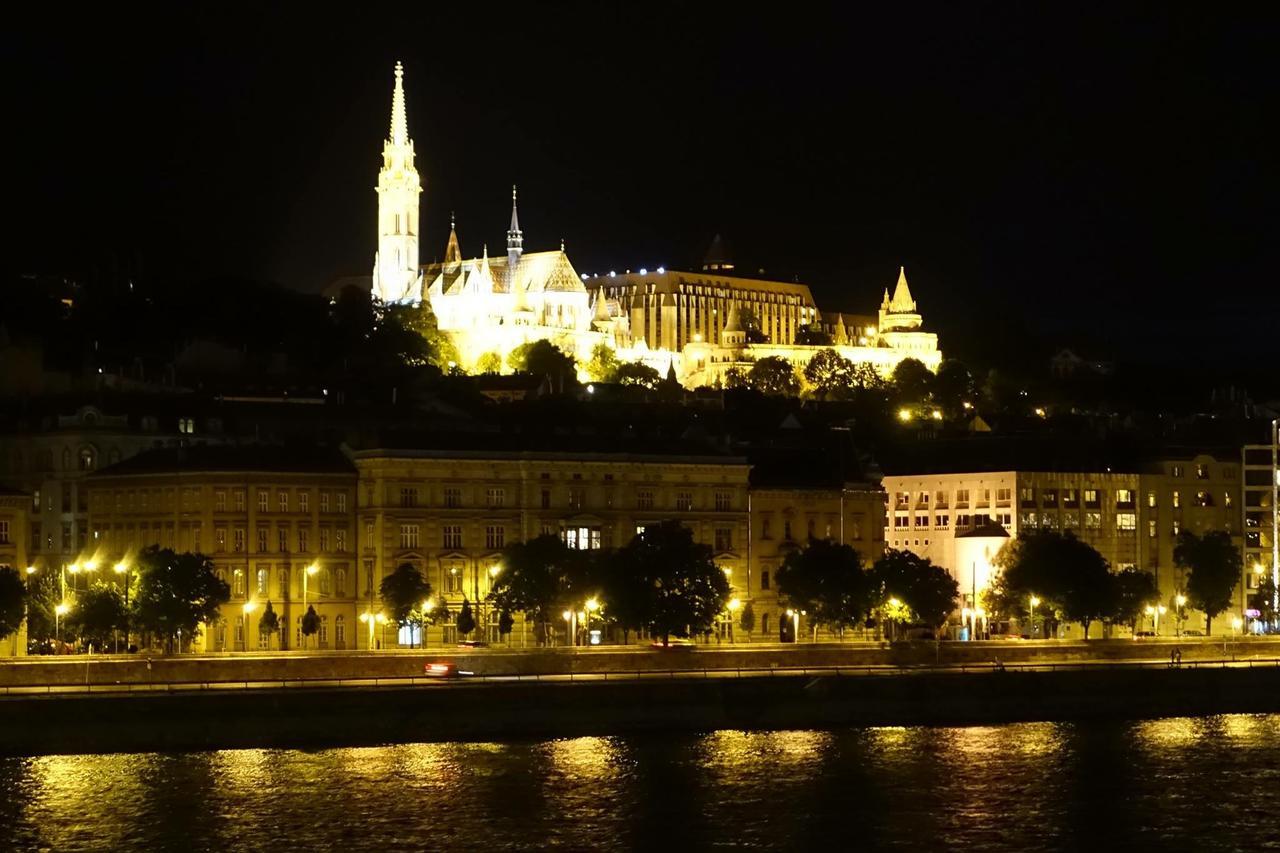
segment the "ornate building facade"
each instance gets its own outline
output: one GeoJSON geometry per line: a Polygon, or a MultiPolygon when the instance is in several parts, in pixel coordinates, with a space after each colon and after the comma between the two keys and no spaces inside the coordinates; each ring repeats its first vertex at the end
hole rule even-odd
{"type": "Polygon", "coordinates": [[[942,358],[936,335],[922,330],[922,319],[902,270],[891,299],[887,288],[875,326],[859,315],[821,314],[806,285],[735,276],[732,262],[716,254],[699,273],[659,270],[585,277],[575,270],[562,245],[558,251],[526,252],[517,213],[515,188],[505,256],[491,257],[485,245],[480,256],[464,259],[455,227],[451,229],[442,263],[419,266],[420,180],[414,164],[414,142],[409,136],[402,65],[396,64],[389,138],[385,139],[378,183],[378,241],[371,292],[384,303],[429,302],[440,328],[454,340],[464,370],[505,358],[516,346],[536,340],[548,340],[584,363],[601,343],[616,351],[619,361],[644,363],[664,373],[671,369],[686,388],[718,384],[730,368],[746,370],[758,359],[779,355],[801,368],[823,347],[796,343],[802,327],[826,333],[840,354],[856,363],[868,363],[887,375],[903,358],[916,358],[935,371],[942,358]],[[739,334],[746,315],[755,318],[751,335],[739,334]]]}

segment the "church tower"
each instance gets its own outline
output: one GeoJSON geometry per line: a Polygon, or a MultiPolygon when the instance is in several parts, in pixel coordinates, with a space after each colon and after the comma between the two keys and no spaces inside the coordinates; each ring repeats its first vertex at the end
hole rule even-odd
{"type": "Polygon", "coordinates": [[[414,165],[414,144],[408,134],[402,64],[396,63],[389,139],[384,140],[383,159],[377,186],[378,202],[378,246],[374,264],[372,294],[384,302],[416,302],[422,297],[419,267],[419,195],[422,190],[418,173],[414,165]]]}

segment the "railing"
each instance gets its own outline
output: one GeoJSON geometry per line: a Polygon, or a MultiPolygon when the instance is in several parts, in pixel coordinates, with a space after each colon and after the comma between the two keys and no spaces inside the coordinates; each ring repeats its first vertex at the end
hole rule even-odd
{"type": "Polygon", "coordinates": [[[434,686],[450,686],[470,684],[624,682],[659,680],[711,679],[856,677],[1026,673],[1078,671],[1280,669],[1280,658],[1236,660],[1223,659],[1185,661],[1175,664],[1167,660],[1082,662],[1025,662],[1004,664],[992,662],[938,665],[900,665],[882,664],[851,666],[724,668],[607,671],[590,673],[476,674],[448,676],[403,676],[332,678],[259,679],[176,682],[0,686],[0,696],[143,693],[182,693],[227,690],[260,690],[434,686]]]}

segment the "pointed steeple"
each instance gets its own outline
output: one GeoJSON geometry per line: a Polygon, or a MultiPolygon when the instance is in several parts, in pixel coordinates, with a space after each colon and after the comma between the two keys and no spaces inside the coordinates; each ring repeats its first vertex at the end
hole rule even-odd
{"type": "Polygon", "coordinates": [[[610,316],[606,299],[604,297],[601,289],[597,289],[592,307],[592,323],[606,323],[611,319],[610,316]]]}
{"type": "Polygon", "coordinates": [[[487,243],[483,245],[483,253],[481,269],[483,274],[487,277],[490,276],[490,272],[489,257],[487,251],[487,243]]]}
{"type": "Polygon", "coordinates": [[[408,143],[407,119],[403,81],[403,67],[401,62],[397,61],[395,68],[395,81],[390,128],[390,141],[396,145],[404,145],[408,143]]]}
{"type": "Polygon", "coordinates": [[[900,266],[900,272],[890,305],[891,310],[896,313],[914,313],[917,308],[911,294],[905,273],[905,267],[900,266]]]}
{"type": "Polygon", "coordinates": [[[522,246],[523,242],[522,235],[518,220],[517,203],[517,187],[513,184],[512,195],[512,210],[509,230],[507,234],[508,242],[508,250],[509,254],[514,251],[518,256],[522,251],[522,246]]]}
{"type": "Polygon", "coordinates": [[[456,224],[454,215],[451,211],[451,229],[444,257],[444,263],[448,264],[461,262],[462,257],[458,240],[456,233],[456,224]]]}

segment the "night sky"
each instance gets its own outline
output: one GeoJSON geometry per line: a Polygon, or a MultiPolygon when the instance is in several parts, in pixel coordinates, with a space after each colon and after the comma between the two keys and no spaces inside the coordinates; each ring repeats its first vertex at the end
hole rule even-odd
{"type": "Polygon", "coordinates": [[[410,129],[423,179],[423,261],[442,255],[453,209],[464,253],[502,252],[512,183],[519,183],[526,249],[553,249],[563,237],[580,273],[643,267],[695,268],[714,233],[725,233],[741,266],[811,283],[821,307],[869,312],[904,263],[927,323],[944,335],[1001,340],[1026,332],[1109,357],[1218,361],[1275,350],[1280,307],[1276,273],[1277,21],[1212,15],[1207,4],[1185,11],[1063,4],[851,5],[841,12],[747,13],[744,3],[698,14],[658,4],[622,10],[526,3],[508,8],[466,4],[418,17],[388,4],[346,6],[336,15],[305,6],[263,15],[217,10],[45,15],[9,23],[3,44],[10,231],[5,263],[15,271],[76,272],[124,255],[141,257],[145,277],[164,286],[187,286],[219,274],[264,279],[315,292],[337,275],[369,273],[375,244],[375,186],[396,58],[405,61],[410,129]]]}

